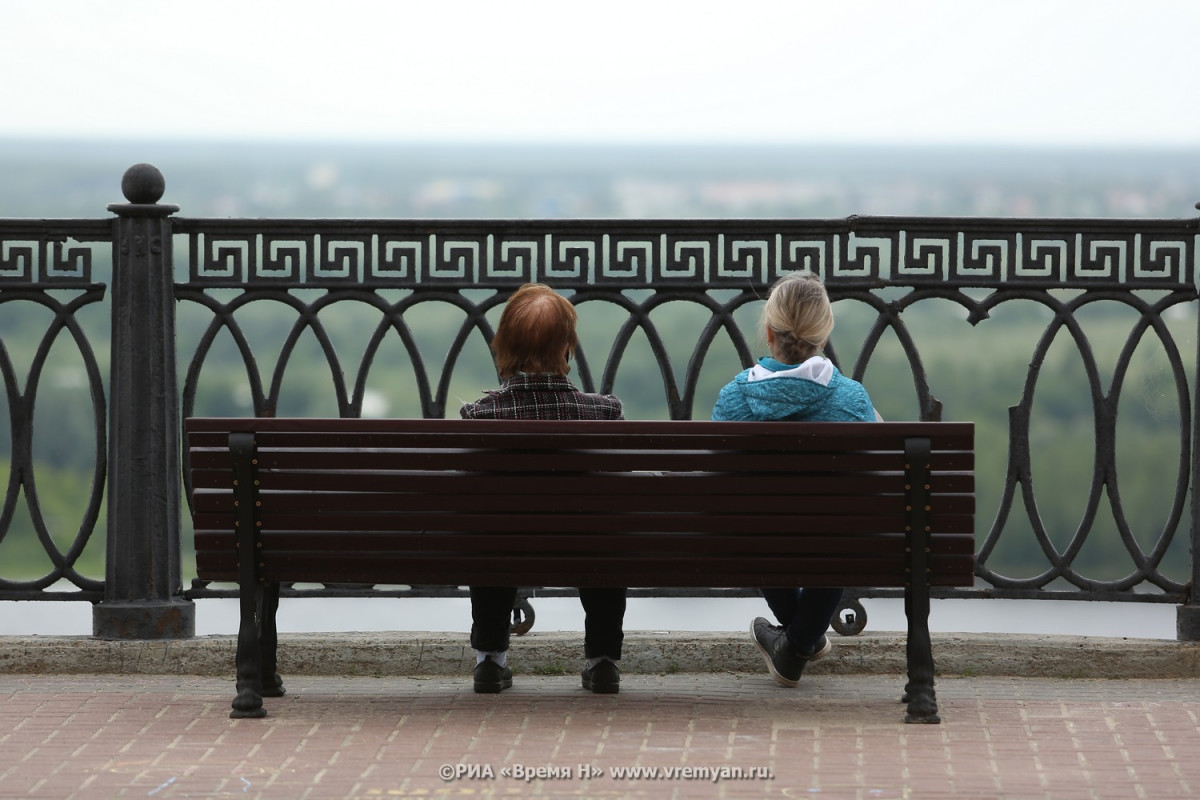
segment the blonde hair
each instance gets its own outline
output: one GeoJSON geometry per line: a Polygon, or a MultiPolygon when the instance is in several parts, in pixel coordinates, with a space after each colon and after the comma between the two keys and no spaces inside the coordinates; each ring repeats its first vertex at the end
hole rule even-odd
{"type": "Polygon", "coordinates": [[[773,334],[772,354],[777,360],[790,364],[798,364],[818,354],[823,350],[834,327],[832,308],[823,284],[815,274],[806,270],[787,274],[778,279],[772,287],[763,312],[763,326],[773,334]]]}
{"type": "Polygon", "coordinates": [[[498,373],[502,379],[508,379],[521,372],[565,375],[569,373],[569,362],[578,344],[576,329],[577,312],[571,303],[548,286],[530,283],[522,285],[508,300],[502,312],[492,344],[498,373]]]}

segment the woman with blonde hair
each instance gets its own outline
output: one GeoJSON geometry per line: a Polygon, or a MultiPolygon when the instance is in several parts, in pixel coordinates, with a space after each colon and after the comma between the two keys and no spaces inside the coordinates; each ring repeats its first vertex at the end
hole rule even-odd
{"type": "MultiPolygon", "coordinates": [[[[738,374],[720,393],[712,413],[713,420],[875,421],[878,417],[863,385],[845,376],[822,353],[834,326],[832,307],[820,278],[806,271],[786,274],[773,285],[764,308],[763,327],[770,356],[738,374]]],[[[751,624],[751,632],[774,680],[784,686],[795,687],[807,662],[827,656],[831,648],[826,633],[843,595],[841,588],[770,588],[761,590],[779,625],[759,616],[751,624]]]]}

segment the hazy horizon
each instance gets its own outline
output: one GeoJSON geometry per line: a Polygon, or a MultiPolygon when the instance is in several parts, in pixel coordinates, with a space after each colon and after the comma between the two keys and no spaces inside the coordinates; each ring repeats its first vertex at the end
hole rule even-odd
{"type": "Polygon", "coordinates": [[[121,202],[120,179],[132,164],[148,162],[161,169],[167,183],[163,203],[178,204],[185,216],[334,217],[630,218],[837,217],[852,215],[1190,218],[1200,197],[1200,148],[871,145],[605,144],[328,142],[0,137],[1,217],[104,216],[108,203],[121,202]]]}
{"type": "Polygon", "coordinates": [[[499,5],[482,0],[413,4],[358,0],[336,8],[310,0],[294,0],[283,15],[271,4],[211,0],[202,8],[140,0],[104,5],[81,0],[6,6],[0,37],[0,72],[15,77],[6,84],[0,135],[51,136],[80,132],[109,136],[320,141],[597,142],[910,143],[1038,146],[1191,145],[1200,139],[1200,104],[1191,101],[1192,58],[1200,7],[1184,0],[1160,0],[1135,7],[1117,0],[1016,0],[992,5],[941,0],[862,0],[852,5],[746,0],[724,14],[677,0],[612,0],[602,8],[529,0],[499,5]]]}

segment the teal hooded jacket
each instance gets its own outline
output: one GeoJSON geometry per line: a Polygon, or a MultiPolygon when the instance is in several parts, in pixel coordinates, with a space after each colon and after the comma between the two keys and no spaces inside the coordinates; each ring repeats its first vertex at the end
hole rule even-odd
{"type": "Polygon", "coordinates": [[[875,421],[877,417],[868,393],[860,383],[844,376],[828,359],[818,356],[798,365],[788,365],[765,356],[757,365],[741,372],[721,390],[712,413],[712,420],[741,421],[875,421]]]}

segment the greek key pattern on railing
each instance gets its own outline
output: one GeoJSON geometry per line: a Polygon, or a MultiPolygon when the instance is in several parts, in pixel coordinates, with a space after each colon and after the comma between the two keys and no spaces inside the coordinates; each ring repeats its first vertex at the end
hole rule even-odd
{"type": "Polygon", "coordinates": [[[862,218],[833,221],[664,221],[655,223],[614,221],[514,221],[176,220],[176,230],[187,237],[187,273],[189,283],[208,286],[274,285],[450,288],[455,287],[501,288],[539,281],[558,287],[640,287],[739,288],[768,284],[785,272],[808,268],[831,285],[878,286],[891,282],[914,286],[952,282],[961,286],[1180,288],[1194,286],[1200,269],[1196,221],[862,218]]]}
{"type": "Polygon", "coordinates": [[[113,220],[55,220],[51,222],[14,220],[0,220],[0,286],[23,285],[69,288],[79,288],[92,284],[93,250],[87,243],[112,241],[113,220]]]}

